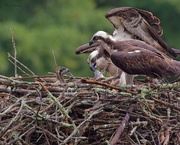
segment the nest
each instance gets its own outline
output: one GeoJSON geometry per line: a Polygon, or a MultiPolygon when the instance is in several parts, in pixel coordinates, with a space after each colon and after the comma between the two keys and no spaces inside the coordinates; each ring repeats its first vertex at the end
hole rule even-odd
{"type": "Polygon", "coordinates": [[[165,145],[169,144],[174,145],[180,144],[180,83],[168,84],[164,84],[157,86],[148,83],[136,81],[135,86],[115,86],[88,78],[81,78],[65,75],[60,83],[55,75],[50,75],[39,77],[35,76],[34,79],[29,80],[21,78],[15,78],[0,76],[0,144],[15,144],[19,145],[23,144],[40,145],[66,145],[64,144],[73,145],[77,144],[80,145],[113,145],[118,144],[123,145],[138,144],[145,145],[160,144],[165,145]]]}

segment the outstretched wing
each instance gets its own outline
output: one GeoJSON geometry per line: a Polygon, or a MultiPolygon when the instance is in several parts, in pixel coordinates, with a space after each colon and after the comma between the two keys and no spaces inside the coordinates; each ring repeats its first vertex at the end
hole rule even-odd
{"type": "Polygon", "coordinates": [[[163,33],[163,30],[160,25],[160,21],[159,18],[158,18],[151,13],[151,12],[144,10],[136,8],[134,9],[137,10],[139,13],[149,24],[160,37],[163,33]]]}
{"type": "Polygon", "coordinates": [[[115,28],[115,33],[113,34],[117,35],[122,36],[122,33],[128,33],[132,35],[132,36],[136,36],[147,43],[155,47],[161,51],[161,52],[168,53],[173,56],[176,56],[176,54],[172,49],[172,48],[168,46],[160,36],[161,36],[163,32],[162,29],[159,24],[160,24],[160,20],[150,12],[143,10],[138,9],[129,7],[119,7],[121,8],[116,8],[109,11],[105,14],[105,17],[112,23],[115,28]]]}

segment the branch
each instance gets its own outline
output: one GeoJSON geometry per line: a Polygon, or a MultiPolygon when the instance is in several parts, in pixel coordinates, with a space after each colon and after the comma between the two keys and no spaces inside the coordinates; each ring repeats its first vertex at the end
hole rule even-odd
{"type": "Polygon", "coordinates": [[[81,82],[84,83],[95,84],[107,87],[113,89],[120,91],[124,91],[123,90],[116,86],[115,86],[105,83],[99,81],[87,79],[81,79],[81,82]]]}
{"type": "Polygon", "coordinates": [[[153,100],[159,103],[169,107],[173,109],[176,109],[180,111],[180,107],[177,106],[173,104],[171,104],[167,102],[157,99],[152,97],[153,100]]]}
{"type": "Polygon", "coordinates": [[[116,133],[112,139],[110,141],[110,145],[115,145],[117,142],[119,138],[125,127],[125,125],[128,121],[130,117],[130,113],[132,113],[134,109],[134,106],[136,105],[131,105],[129,109],[128,108],[128,113],[126,113],[126,114],[118,128],[116,133]]]}
{"type": "Polygon", "coordinates": [[[11,125],[17,120],[19,119],[17,118],[21,117],[19,115],[25,103],[25,102],[22,98],[21,103],[21,105],[16,115],[15,114],[15,118],[14,116],[13,118],[10,122],[3,130],[0,136],[0,138],[4,135],[11,125]]]}
{"type": "Polygon", "coordinates": [[[18,76],[17,71],[17,60],[16,62],[17,58],[17,51],[14,38],[13,33],[11,29],[12,28],[9,28],[12,40],[12,44],[14,49],[14,61],[15,73],[15,77],[17,77],[18,76]]]}
{"type": "Polygon", "coordinates": [[[56,105],[57,103],[57,107],[58,106],[60,111],[64,117],[65,117],[71,122],[74,129],[76,129],[76,125],[75,124],[71,118],[68,113],[63,106],[57,99],[57,98],[52,95],[50,91],[49,93],[49,90],[41,83],[39,83],[43,89],[47,92],[49,97],[55,102],[56,105]]]}
{"type": "Polygon", "coordinates": [[[95,111],[91,114],[90,115],[90,116],[78,125],[76,129],[74,129],[74,131],[65,139],[63,144],[66,144],[68,140],[72,138],[73,136],[74,135],[78,132],[80,127],[85,123],[90,120],[93,116],[100,113],[101,111],[102,113],[102,108],[99,109],[95,111]]]}
{"type": "MultiPolygon", "coordinates": [[[[10,58],[11,59],[15,60],[13,61],[15,62],[22,66],[23,67],[28,71],[34,76],[35,76],[35,73],[33,72],[26,66],[15,58],[16,57],[11,56],[10,52],[9,54],[8,52],[8,57],[11,62],[10,58]]],[[[24,72],[21,68],[17,66],[17,68],[18,68],[23,72],[24,72]]],[[[15,66],[15,63],[14,64],[15,66]]]]}

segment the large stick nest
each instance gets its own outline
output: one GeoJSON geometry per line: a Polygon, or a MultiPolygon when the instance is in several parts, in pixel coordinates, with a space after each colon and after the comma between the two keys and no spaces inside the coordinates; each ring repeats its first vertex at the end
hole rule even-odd
{"type": "Polygon", "coordinates": [[[76,145],[93,145],[118,144],[125,145],[136,144],[149,145],[153,144],[174,145],[180,144],[180,83],[166,84],[155,86],[149,83],[136,82],[134,87],[122,86],[116,87],[90,79],[84,78],[76,78],[69,76],[64,76],[64,82],[59,83],[54,75],[50,75],[24,81],[22,78],[13,78],[2,76],[0,76],[0,144],[15,144],[19,145],[23,144],[54,145],[63,144],[76,145]]]}

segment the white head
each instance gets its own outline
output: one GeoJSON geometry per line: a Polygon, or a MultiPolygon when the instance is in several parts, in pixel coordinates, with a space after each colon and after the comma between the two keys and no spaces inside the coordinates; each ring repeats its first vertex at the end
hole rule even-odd
{"type": "Polygon", "coordinates": [[[113,39],[112,36],[107,33],[103,31],[99,31],[95,33],[89,42],[89,45],[91,45],[96,42],[99,41],[103,41],[105,39],[110,38],[108,39],[113,39]]]}
{"type": "Polygon", "coordinates": [[[92,51],[88,57],[87,62],[90,63],[95,62],[97,58],[97,56],[99,52],[98,50],[94,50],[93,53],[92,51]]]}
{"type": "Polygon", "coordinates": [[[107,32],[103,31],[99,31],[95,33],[92,38],[95,37],[99,37],[108,38],[109,36],[109,34],[107,32]]]}
{"type": "Polygon", "coordinates": [[[87,62],[88,62],[91,69],[92,70],[99,69],[100,71],[105,70],[106,70],[105,68],[109,65],[110,61],[110,59],[108,55],[107,57],[108,53],[109,52],[106,52],[103,48],[99,48],[101,49],[95,50],[92,52],[90,54],[87,60],[87,62]]]}

